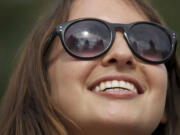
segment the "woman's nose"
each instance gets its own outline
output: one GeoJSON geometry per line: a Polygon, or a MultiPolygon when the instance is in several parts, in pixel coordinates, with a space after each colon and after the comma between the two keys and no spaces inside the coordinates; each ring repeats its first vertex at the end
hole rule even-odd
{"type": "Polygon", "coordinates": [[[135,58],[132,53],[129,47],[128,46],[128,45],[124,38],[122,33],[118,32],[117,31],[116,36],[111,48],[110,49],[105,55],[102,60],[102,64],[105,66],[108,66],[114,64],[118,66],[125,67],[123,66],[128,67],[134,68],[136,64],[135,62],[136,62],[135,58]]]}

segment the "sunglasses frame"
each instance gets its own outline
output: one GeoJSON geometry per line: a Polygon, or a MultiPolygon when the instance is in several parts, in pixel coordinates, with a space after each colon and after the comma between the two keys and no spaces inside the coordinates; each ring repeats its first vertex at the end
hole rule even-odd
{"type": "Polygon", "coordinates": [[[93,59],[99,57],[107,52],[112,46],[115,38],[116,30],[118,28],[123,30],[123,35],[132,53],[138,58],[144,61],[145,62],[152,64],[158,64],[165,63],[172,55],[175,51],[176,46],[177,42],[177,34],[173,31],[166,27],[158,23],[152,22],[143,21],[137,22],[132,23],[128,24],[110,23],[100,19],[94,18],[80,18],[74,20],[68,21],[62,24],[58,25],[52,33],[50,38],[48,42],[45,50],[47,51],[50,45],[53,41],[56,36],[59,35],[60,38],[63,46],[66,51],[72,56],[81,59],[88,60],[93,59]],[[79,56],[73,53],[66,45],[64,36],[67,29],[72,25],[78,22],[82,22],[83,21],[95,21],[99,22],[103,24],[109,29],[110,35],[110,41],[106,48],[102,52],[97,55],[90,57],[85,57],[79,56]],[[128,35],[130,32],[131,28],[138,24],[149,24],[157,27],[164,31],[167,35],[170,41],[171,45],[171,51],[167,57],[159,61],[155,61],[149,60],[138,54],[131,46],[131,42],[129,39],[128,35]]]}

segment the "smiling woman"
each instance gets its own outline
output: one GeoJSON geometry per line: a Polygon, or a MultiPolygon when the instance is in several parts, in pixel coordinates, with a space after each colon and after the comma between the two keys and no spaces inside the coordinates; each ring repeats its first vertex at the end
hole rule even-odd
{"type": "Polygon", "coordinates": [[[60,0],[54,11],[37,25],[25,48],[18,66],[12,77],[4,99],[4,105],[1,112],[0,135],[7,135],[78,135],[178,135],[178,121],[179,115],[176,102],[179,97],[180,70],[175,53],[176,49],[177,37],[176,33],[165,26],[156,13],[145,0],[66,0],[60,0]]]}

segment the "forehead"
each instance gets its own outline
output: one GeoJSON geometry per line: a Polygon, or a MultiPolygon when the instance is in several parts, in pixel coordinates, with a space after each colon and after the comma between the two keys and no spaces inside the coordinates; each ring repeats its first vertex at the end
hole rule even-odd
{"type": "Polygon", "coordinates": [[[70,13],[69,20],[78,19],[76,18],[90,17],[102,19],[113,23],[129,23],[137,21],[146,21],[149,19],[137,5],[135,6],[131,1],[133,0],[75,0],[72,6],[70,13]]]}

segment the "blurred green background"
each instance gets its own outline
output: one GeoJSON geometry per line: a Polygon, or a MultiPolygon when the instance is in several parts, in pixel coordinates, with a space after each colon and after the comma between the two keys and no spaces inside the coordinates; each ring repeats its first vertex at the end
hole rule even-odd
{"type": "MultiPolygon", "coordinates": [[[[4,91],[7,87],[8,82],[16,63],[16,61],[15,57],[17,54],[18,49],[28,35],[35,24],[37,20],[38,16],[40,16],[42,12],[46,11],[47,13],[49,5],[50,6],[55,0],[15,0],[9,1],[1,0],[0,5],[0,98],[1,98],[4,92],[4,91]]],[[[171,28],[177,32],[179,36],[180,34],[180,0],[151,0],[151,4],[152,3],[154,8],[158,10],[160,14],[168,25],[171,28]]],[[[180,52],[179,49],[180,50],[178,46],[178,52],[180,52]]]]}

